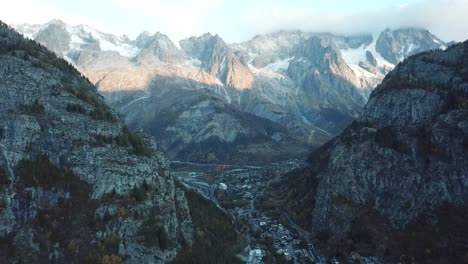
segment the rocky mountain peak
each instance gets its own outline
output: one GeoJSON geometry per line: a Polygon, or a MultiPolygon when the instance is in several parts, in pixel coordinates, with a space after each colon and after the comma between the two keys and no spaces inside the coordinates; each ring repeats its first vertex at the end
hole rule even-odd
{"type": "Polygon", "coordinates": [[[184,60],[184,56],[180,49],[173,43],[167,35],[158,32],[151,36],[148,32],[142,32],[137,38],[134,42],[135,46],[140,49],[139,56],[138,54],[139,61],[146,61],[150,63],[154,63],[154,59],[156,59],[156,63],[160,62],[164,63],[173,64],[182,63],[184,60]]]}
{"type": "Polygon", "coordinates": [[[395,30],[387,29],[379,35],[376,44],[376,50],[388,61],[396,65],[405,58],[420,52],[427,50],[442,48],[446,47],[446,44],[428,31],[424,29],[412,28],[402,28],[395,30]]]}
{"type": "Polygon", "coordinates": [[[35,36],[35,40],[39,42],[48,47],[53,51],[58,54],[62,54],[70,49],[71,36],[67,29],[67,25],[63,21],[59,20],[52,20],[43,27],[35,36]]]}
{"type": "Polygon", "coordinates": [[[224,42],[219,37],[215,38],[214,36],[209,33],[206,33],[201,36],[197,37],[192,37],[180,41],[180,45],[182,49],[185,53],[187,57],[190,57],[198,59],[202,61],[207,61],[214,46],[216,42],[224,42]]]}
{"type": "Polygon", "coordinates": [[[336,43],[331,39],[327,37],[316,36],[312,36],[300,46],[297,53],[299,62],[301,62],[301,58],[307,60],[308,64],[316,70],[314,78],[323,78],[322,75],[336,75],[352,83],[358,83],[354,73],[344,60],[336,43]]]}
{"type": "Polygon", "coordinates": [[[254,77],[246,62],[236,55],[233,51],[224,41],[219,35],[212,36],[210,33],[206,33],[199,37],[193,37],[181,41],[180,44],[187,57],[197,59],[201,61],[204,69],[205,69],[211,74],[217,77],[227,86],[242,89],[251,88],[254,81],[254,77]]]}
{"type": "MultiPolygon", "coordinates": [[[[337,47],[334,42],[327,38],[323,38],[318,36],[313,36],[302,44],[299,49],[299,55],[312,61],[316,67],[321,67],[323,64],[323,60],[326,60],[330,62],[336,62],[340,56],[339,51],[337,47]]],[[[325,65],[323,66],[327,67],[330,65],[325,65]]]]}
{"type": "Polygon", "coordinates": [[[150,33],[151,32],[145,31],[141,33],[140,33],[137,37],[133,42],[134,45],[139,48],[143,48],[148,46],[152,43],[151,42],[152,37],[150,33]]]}
{"type": "Polygon", "coordinates": [[[119,38],[123,41],[126,42],[130,42],[131,41],[129,37],[125,34],[124,34],[119,38]]]}
{"type": "Polygon", "coordinates": [[[64,28],[68,25],[62,20],[58,19],[52,19],[52,20],[46,23],[46,25],[52,25],[59,26],[64,28]]]}
{"type": "Polygon", "coordinates": [[[151,35],[149,31],[143,31],[143,32],[139,34],[135,40],[135,43],[136,41],[137,45],[139,45],[138,43],[142,42],[146,39],[150,37],[151,35]]]}
{"type": "MultiPolygon", "coordinates": [[[[203,40],[205,41],[210,39],[214,37],[210,32],[207,32],[203,34],[199,37],[198,38],[199,40],[203,40]]],[[[193,37],[196,38],[198,37],[193,37]]]]}
{"type": "Polygon", "coordinates": [[[134,42],[135,45],[139,48],[147,48],[155,42],[166,43],[172,42],[167,35],[157,32],[153,35],[151,35],[148,31],[144,31],[138,36],[134,42]]]}

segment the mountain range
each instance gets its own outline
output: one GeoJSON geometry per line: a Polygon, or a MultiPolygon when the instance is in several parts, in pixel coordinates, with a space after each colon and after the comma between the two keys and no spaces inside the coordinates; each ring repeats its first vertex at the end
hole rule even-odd
{"type": "Polygon", "coordinates": [[[168,158],[204,162],[228,162],[267,161],[307,152],[310,147],[317,147],[338,134],[360,114],[371,92],[400,61],[416,53],[433,49],[445,49],[447,44],[426,30],[411,28],[392,30],[388,29],[377,35],[368,34],[344,36],[327,33],[319,33],[282,31],[256,36],[247,42],[230,44],[217,35],[206,34],[182,40],[176,45],[163,33],[150,34],[146,31],[133,40],[104,33],[84,25],[72,26],[59,20],[53,20],[43,25],[15,25],[16,29],[26,36],[39,42],[71,63],[96,86],[108,103],[120,113],[130,128],[142,128],[157,139],[162,150],[168,158]]]}
{"type": "Polygon", "coordinates": [[[135,40],[105,34],[85,26],[70,26],[60,21],[52,21],[44,25],[20,25],[15,27],[50,48],[24,38],[3,22],[0,26],[0,262],[11,263],[237,263],[236,254],[253,241],[249,234],[239,234],[244,226],[213,204],[178,182],[169,172],[160,149],[173,158],[214,162],[251,162],[252,157],[261,156],[266,160],[291,153],[332,138],[309,156],[308,165],[283,175],[273,174],[249,205],[263,213],[279,214],[327,259],[335,258],[344,263],[466,263],[468,200],[468,41],[448,46],[425,30],[414,29],[386,30],[377,38],[367,35],[345,37],[326,33],[278,32],[257,37],[245,43],[227,44],[220,37],[208,34],[183,40],[177,46],[162,34],[143,34],[135,40]],[[128,128],[142,128],[159,138],[158,144],[143,131],[128,128]]]}

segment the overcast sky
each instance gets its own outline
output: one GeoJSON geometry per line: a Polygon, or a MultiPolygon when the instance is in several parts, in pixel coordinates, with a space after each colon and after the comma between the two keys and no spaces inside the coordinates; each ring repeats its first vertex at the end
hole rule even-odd
{"type": "Polygon", "coordinates": [[[387,27],[394,28],[409,26],[426,28],[445,41],[453,40],[460,41],[468,38],[468,0],[265,0],[201,0],[197,1],[183,0],[56,0],[1,0],[0,19],[8,23],[44,23],[55,18],[61,19],[70,24],[87,24],[102,31],[120,35],[125,34],[133,38],[145,30],[154,33],[158,31],[167,34],[175,41],[192,36],[197,36],[207,32],[218,34],[229,42],[238,42],[246,40],[257,34],[280,30],[295,30],[329,32],[347,34],[370,32],[376,34],[387,27]]]}

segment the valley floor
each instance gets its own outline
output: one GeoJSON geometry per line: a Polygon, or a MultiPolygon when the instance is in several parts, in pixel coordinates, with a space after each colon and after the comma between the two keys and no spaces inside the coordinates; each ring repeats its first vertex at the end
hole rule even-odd
{"type": "Polygon", "coordinates": [[[286,212],[275,214],[256,206],[258,198],[262,196],[263,192],[271,180],[287,172],[305,165],[302,160],[292,159],[284,162],[276,163],[264,167],[254,166],[215,165],[175,162],[171,164],[173,174],[187,187],[197,191],[232,217],[237,222],[242,223],[240,231],[252,241],[238,256],[246,263],[326,263],[325,259],[319,256],[314,247],[309,233],[296,225],[286,212]]]}

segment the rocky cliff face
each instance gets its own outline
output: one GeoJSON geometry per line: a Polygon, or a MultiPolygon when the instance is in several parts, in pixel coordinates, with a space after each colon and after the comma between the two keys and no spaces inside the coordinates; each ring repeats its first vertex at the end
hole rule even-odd
{"type": "MultiPolygon", "coordinates": [[[[171,104],[188,107],[184,109],[176,108],[178,112],[191,111],[192,104],[178,102],[188,88],[200,97],[212,97],[224,101],[216,104],[223,107],[222,112],[229,112],[233,109],[244,116],[252,115],[275,123],[304,145],[315,146],[322,144],[339,133],[355,118],[360,114],[372,90],[398,62],[417,51],[438,48],[444,44],[436,45],[437,39],[425,31],[407,30],[384,31],[378,39],[370,34],[351,36],[342,36],[324,33],[290,32],[283,31],[257,36],[245,43],[227,44],[218,36],[207,33],[199,37],[191,37],[180,42],[180,49],[161,33],[153,35],[144,32],[135,40],[109,35],[85,26],[71,26],[59,21],[52,21],[44,25],[21,25],[16,28],[28,36],[37,40],[71,62],[98,87],[99,91],[106,96],[107,102],[124,115],[127,122],[147,128],[158,121],[149,119],[147,113],[139,118],[136,113],[152,112],[153,103],[148,100],[138,101],[145,104],[138,108],[134,107],[135,99],[172,100],[171,104]],[[181,95],[166,98],[153,94],[161,89],[166,91],[167,87],[175,87],[181,95]],[[394,53],[393,46],[405,49],[402,54],[394,53]],[[387,58],[398,56],[397,60],[387,58]],[[154,88],[156,84],[164,87],[154,88]]],[[[159,142],[168,142],[174,139],[166,137],[174,130],[169,126],[151,132],[159,142]]],[[[217,142],[226,142],[225,138],[212,125],[210,131],[204,130],[203,134],[212,134],[217,142]]],[[[258,141],[246,142],[238,139],[235,148],[257,148],[258,141]]],[[[229,127],[230,118],[222,118],[220,127],[229,127]]],[[[268,145],[276,144],[278,137],[269,135],[268,145]]],[[[201,130],[193,129],[190,136],[184,138],[196,138],[201,130]]],[[[188,157],[177,152],[168,156],[178,159],[188,157]]],[[[170,152],[169,143],[160,145],[165,154],[170,152]]],[[[202,111],[204,120],[211,120],[210,112],[202,111]]],[[[190,141],[180,141],[187,148],[190,141]]],[[[255,127],[244,128],[253,132],[255,127]]],[[[162,101],[158,101],[154,104],[166,104],[162,101]]],[[[210,153],[206,152],[200,156],[206,156],[210,153]]],[[[183,122],[192,122],[189,118],[183,122]]]]}
{"type": "Polygon", "coordinates": [[[356,88],[358,81],[353,71],[345,62],[335,42],[327,38],[313,36],[299,47],[297,54],[293,60],[291,60],[288,70],[288,74],[292,79],[301,84],[304,97],[303,105],[314,105],[316,110],[315,116],[316,124],[325,123],[319,125],[334,134],[341,130],[339,126],[347,125],[349,121],[358,116],[361,110],[361,106],[365,103],[365,99],[356,88]],[[327,109],[341,116],[334,120],[329,116],[324,116],[327,109]],[[331,121],[335,125],[327,127],[325,124],[331,121]]]}
{"type": "Polygon", "coordinates": [[[252,88],[254,80],[254,76],[248,67],[246,62],[234,55],[232,51],[222,39],[218,35],[214,36],[208,33],[198,38],[193,37],[180,42],[181,47],[189,57],[198,60],[202,63],[202,67],[207,70],[207,72],[215,76],[224,84],[230,87],[234,87],[240,89],[248,89],[252,88]]]}
{"type": "Polygon", "coordinates": [[[291,209],[297,220],[314,232],[326,249],[331,245],[342,248],[342,252],[358,249],[369,255],[377,255],[391,262],[394,255],[401,254],[423,261],[439,259],[435,262],[460,262],[463,256],[463,245],[467,243],[462,220],[468,211],[468,165],[467,161],[468,147],[468,42],[450,47],[445,51],[427,52],[410,57],[396,67],[372,94],[361,116],[337,138],[312,154],[309,167],[300,176],[289,177],[289,197],[298,197],[298,204],[284,204],[291,209]],[[449,253],[443,250],[444,244],[452,249],[449,253]],[[429,256],[424,251],[434,254],[429,256]]]}
{"type": "Polygon", "coordinates": [[[95,87],[66,62],[33,41],[24,40],[20,35],[2,23],[0,29],[0,155],[0,262],[19,263],[25,262],[90,263],[109,261],[116,263],[165,263],[173,261],[182,244],[189,246],[192,242],[192,226],[186,200],[182,191],[176,187],[166,168],[165,162],[151,138],[143,134],[129,132],[113,110],[107,107],[95,87]]]}

